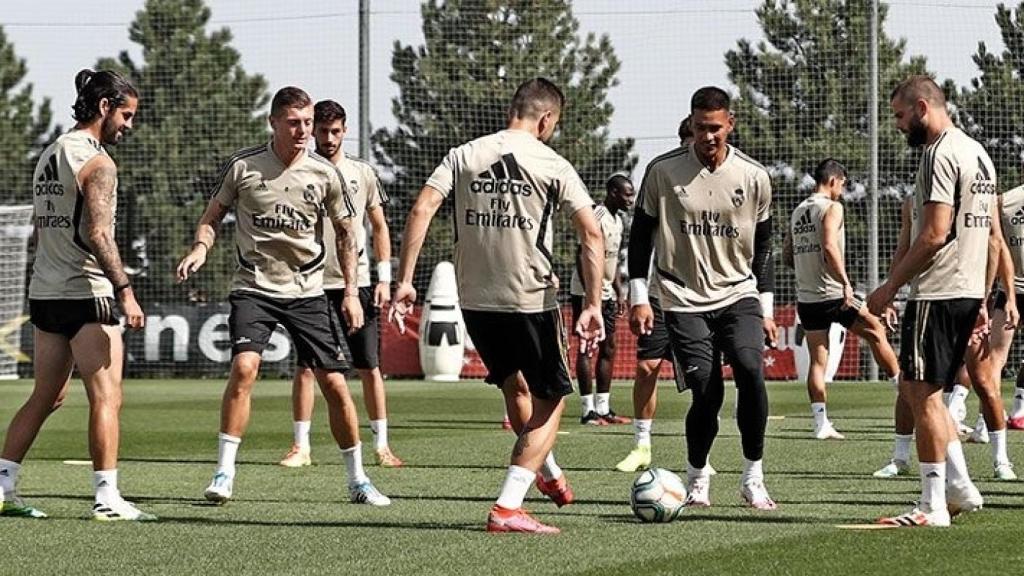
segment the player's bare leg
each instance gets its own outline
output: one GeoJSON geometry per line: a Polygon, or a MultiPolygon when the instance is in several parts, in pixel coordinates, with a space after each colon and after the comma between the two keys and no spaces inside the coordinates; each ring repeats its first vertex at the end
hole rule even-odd
{"type": "Polygon", "coordinates": [[[810,360],[807,378],[807,388],[814,424],[813,436],[817,439],[844,439],[844,436],[837,431],[827,416],[827,393],[825,375],[830,352],[829,347],[830,342],[828,330],[806,331],[806,341],[810,360]]]}
{"type": "Polygon", "coordinates": [[[315,400],[313,386],[315,377],[311,369],[299,366],[294,375],[292,385],[293,437],[293,444],[290,450],[279,463],[281,466],[293,468],[311,465],[311,452],[310,437],[311,421],[315,400]]]}
{"type": "Polygon", "coordinates": [[[204,492],[204,497],[211,502],[222,504],[230,500],[233,494],[233,481],[235,477],[237,453],[243,436],[248,424],[251,407],[251,393],[260,368],[261,356],[258,352],[242,351],[233,357],[228,382],[222,398],[220,432],[218,436],[218,464],[211,483],[204,492]]]}
{"type": "MultiPolygon", "coordinates": [[[[503,395],[505,399],[507,412],[513,432],[519,437],[523,431],[525,426],[532,418],[534,407],[534,399],[530,392],[526,381],[521,373],[517,373],[502,386],[503,395]]],[[[570,503],[574,500],[574,494],[569,486],[564,473],[555,460],[553,450],[549,450],[538,470],[535,482],[539,491],[547,496],[560,507],[570,503]]]]}
{"type": "Polygon", "coordinates": [[[374,446],[377,463],[385,467],[399,467],[403,465],[403,461],[393,454],[390,448],[388,438],[387,405],[384,381],[379,367],[371,369],[357,369],[362,383],[364,402],[374,437],[374,446]]]}
{"type": "Polygon", "coordinates": [[[635,378],[632,392],[634,412],[634,421],[635,447],[625,458],[616,465],[616,469],[625,472],[632,472],[649,467],[651,462],[651,431],[657,403],[657,380],[662,361],[661,359],[638,359],[635,378]]]}
{"type": "Polygon", "coordinates": [[[970,342],[964,363],[972,385],[978,397],[980,405],[980,415],[978,425],[968,438],[968,442],[975,441],[982,443],[991,442],[994,477],[1001,480],[1015,480],[1017,477],[1008,456],[1006,446],[1006,435],[1007,423],[1000,389],[1001,379],[1001,369],[1008,351],[1011,340],[1006,339],[1002,329],[1005,319],[1005,311],[996,309],[993,314],[993,324],[995,328],[989,338],[984,338],[970,342]]]}

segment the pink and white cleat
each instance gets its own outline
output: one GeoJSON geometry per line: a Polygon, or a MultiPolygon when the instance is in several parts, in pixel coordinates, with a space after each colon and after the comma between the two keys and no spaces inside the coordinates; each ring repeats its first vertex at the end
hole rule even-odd
{"type": "Polygon", "coordinates": [[[745,481],[741,486],[740,495],[750,507],[760,510],[773,510],[777,509],[777,505],[770,497],[764,484],[762,479],[758,478],[753,478],[745,481]]]}
{"type": "Polygon", "coordinates": [[[538,521],[531,516],[522,508],[511,510],[494,504],[488,516],[486,528],[487,532],[497,533],[518,532],[525,533],[554,534],[561,533],[557,527],[546,525],[538,521]]]}

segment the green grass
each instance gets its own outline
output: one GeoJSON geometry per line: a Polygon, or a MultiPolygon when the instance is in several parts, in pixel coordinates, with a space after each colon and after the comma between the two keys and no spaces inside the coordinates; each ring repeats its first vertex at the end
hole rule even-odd
{"type": "MultiPolygon", "coordinates": [[[[288,383],[267,380],[257,384],[251,425],[241,448],[235,500],[223,507],[205,506],[201,494],[214,468],[221,382],[161,380],[128,382],[122,419],[121,486],[126,496],[162,518],[157,524],[101,524],[84,520],[92,503],[90,468],[66,465],[64,460],[87,459],[85,397],[77,385],[64,408],[50,419],[25,463],[20,486],[23,496],[52,515],[49,520],[0,519],[0,574],[176,574],[307,573],[414,575],[446,574],[518,575],[612,574],[857,574],[886,571],[930,573],[990,573],[1018,566],[1024,557],[1019,546],[1023,484],[992,482],[988,446],[966,445],[968,460],[986,500],[985,510],[956,520],[948,530],[840,531],[835,524],[868,522],[879,516],[904,511],[918,495],[917,477],[880,481],[870,476],[890,455],[892,389],[886,384],[835,384],[831,390],[831,415],[848,439],[840,443],[809,440],[811,421],[802,386],[794,383],[770,383],[773,420],[769,421],[766,464],[767,484],[781,508],[772,514],[742,508],[737,492],[741,459],[730,391],[712,461],[720,473],[712,482],[713,508],[685,513],[672,525],[641,525],[627,507],[632,476],[611,469],[632,446],[632,427],[583,428],[577,424],[578,402],[571,398],[556,452],[577,494],[578,503],[560,510],[531,491],[527,505],[539,518],[563,528],[560,536],[492,535],[482,532],[484,519],[502,481],[513,437],[500,429],[501,395],[481,383],[388,382],[393,450],[408,463],[400,470],[375,468],[367,449],[370,477],[395,503],[386,510],[348,504],[343,466],[328,434],[323,402],[318,400],[313,432],[313,468],[286,470],[275,465],[291,443],[288,383]]],[[[690,400],[663,384],[653,446],[656,464],[679,472],[685,466],[681,419],[690,400]]],[[[0,383],[0,424],[4,426],[31,389],[29,382],[0,383]]],[[[628,383],[617,383],[612,401],[620,413],[630,414],[628,383]]],[[[1024,463],[1024,433],[1010,432],[1010,458],[1024,463]]]]}

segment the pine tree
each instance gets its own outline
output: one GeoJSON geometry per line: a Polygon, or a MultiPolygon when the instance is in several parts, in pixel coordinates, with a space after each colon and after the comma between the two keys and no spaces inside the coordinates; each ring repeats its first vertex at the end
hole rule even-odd
{"type": "MultiPolygon", "coordinates": [[[[421,6],[425,44],[417,47],[395,42],[391,78],[398,86],[399,94],[392,102],[392,110],[398,125],[393,129],[379,129],[373,136],[376,159],[394,177],[392,219],[396,230],[401,231],[404,217],[424,182],[450,148],[506,127],[508,102],[519,83],[541,75],[558,84],[566,94],[567,106],[562,113],[559,132],[550,145],[573,164],[597,200],[603,195],[603,183],[612,172],[631,170],[635,163],[632,139],[611,140],[607,127],[614,109],[607,99],[608,90],[615,85],[620,64],[607,35],[579,37],[579,25],[567,0],[429,0],[421,6]]],[[[451,257],[451,225],[432,225],[421,262],[451,257]]],[[[568,282],[575,244],[556,241],[556,272],[568,282]]],[[[450,203],[446,203],[437,219],[450,217],[450,203]]]]}
{"type": "Polygon", "coordinates": [[[269,101],[263,77],[246,73],[240,65],[240,54],[230,46],[232,35],[226,28],[207,33],[210,11],[201,0],[148,0],[130,27],[130,39],[142,47],[143,62],[137,64],[125,50],[116,60],[102,59],[97,67],[120,70],[132,80],[140,92],[140,105],[133,132],[121,145],[109,149],[118,162],[121,205],[119,211],[119,236],[125,261],[138,274],[134,280],[143,303],[182,301],[188,299],[220,298],[226,295],[234,264],[233,226],[227,221],[202,273],[192,280],[191,287],[174,287],[173,273],[177,261],[190,246],[195,225],[206,206],[221,164],[236,150],[268,140],[266,117],[261,111],[269,101]]]}
{"type": "MultiPolygon", "coordinates": [[[[24,59],[18,58],[13,47],[0,26],[0,142],[4,142],[0,149],[0,191],[5,203],[30,203],[32,199],[32,176],[36,160],[47,139],[47,130],[52,119],[50,100],[46,97],[38,107],[34,106],[33,84],[23,82],[28,70],[24,59]]],[[[71,78],[67,83],[71,87],[71,78]]]]}
{"type": "MultiPolygon", "coordinates": [[[[775,227],[787,227],[790,213],[811,189],[809,176],[819,161],[832,156],[845,164],[850,174],[846,213],[848,274],[867,289],[867,184],[869,167],[870,3],[857,0],[768,0],[755,11],[767,42],[739,41],[737,48],[725,54],[730,79],[739,90],[733,107],[737,116],[736,143],[773,173],[775,227]]],[[[926,71],[923,57],[906,60],[905,41],[889,39],[883,32],[887,6],[879,5],[879,145],[880,229],[894,232],[880,235],[880,275],[884,278],[899,230],[901,197],[912,185],[918,152],[908,148],[904,137],[894,127],[889,110],[889,95],[896,84],[909,75],[926,71]]],[[[782,301],[794,301],[792,277],[778,268],[782,301]]]]}

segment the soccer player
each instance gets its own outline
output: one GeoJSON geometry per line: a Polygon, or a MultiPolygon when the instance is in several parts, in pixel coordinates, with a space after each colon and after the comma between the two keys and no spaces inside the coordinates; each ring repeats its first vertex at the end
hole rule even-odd
{"type": "MultiPolygon", "coordinates": [[[[636,355],[637,366],[633,386],[634,428],[634,447],[626,457],[616,464],[616,469],[625,472],[632,472],[649,467],[652,459],[651,446],[651,437],[657,402],[657,383],[663,360],[667,360],[674,363],[674,374],[677,386],[680,391],[685,390],[685,383],[682,376],[683,372],[674,360],[657,292],[656,271],[652,260],[648,275],[649,299],[654,315],[653,325],[648,333],[639,332],[631,322],[631,329],[637,338],[636,355]]],[[[680,143],[680,149],[686,149],[693,140],[689,115],[679,123],[678,132],[680,143]]],[[[709,465],[710,474],[714,475],[714,469],[709,465]]]]}
{"type": "MultiPolygon", "coordinates": [[[[358,257],[357,273],[359,300],[364,313],[364,326],[352,332],[343,317],[339,319],[352,361],[362,381],[364,400],[374,438],[376,461],[380,466],[399,467],[403,462],[391,452],[388,441],[386,399],[383,379],[379,366],[380,337],[379,326],[379,311],[390,302],[391,261],[390,236],[383,206],[388,201],[374,169],[363,160],[348,156],[343,152],[342,142],[346,133],[346,110],[335,101],[325,100],[315,104],[313,132],[317,153],[337,166],[346,183],[355,212],[351,219],[358,257]],[[371,288],[370,264],[366,249],[367,238],[364,223],[368,218],[372,228],[374,250],[377,263],[377,284],[371,288]]],[[[313,384],[314,374],[311,368],[298,365],[293,382],[294,445],[280,464],[287,467],[300,467],[311,464],[309,436],[314,400],[313,384]]],[[[324,226],[323,233],[325,250],[324,286],[332,314],[341,309],[345,283],[335,252],[334,234],[331,226],[324,226]]]]}
{"type": "MultiPolygon", "coordinates": [[[[1005,365],[1017,326],[1009,312],[1011,303],[1015,304],[1018,312],[1024,309],[1024,186],[1019,186],[1002,194],[1000,198],[1001,218],[1002,228],[1014,269],[1014,277],[1012,295],[1009,286],[1002,286],[997,296],[992,320],[995,327],[1004,324],[1006,328],[1002,331],[994,330],[991,336],[993,353],[996,357],[996,371],[997,379],[1001,379],[1002,369],[1005,365]]],[[[1007,423],[1008,429],[1024,429],[1024,367],[1018,368],[1012,406],[1007,423]]]]}
{"type": "Polygon", "coordinates": [[[278,323],[287,329],[296,348],[298,365],[312,369],[328,404],[331,431],[341,450],[347,470],[351,502],[385,506],[391,501],[374,487],[363,470],[356,409],[342,373],[347,367],[336,326],[332,322],[323,288],[324,249],[320,230],[332,225],[336,236],[336,254],[346,281],[341,311],[351,332],[364,325],[356,278],[356,239],[352,217],[355,211],[336,165],[306,148],[313,127],[314,106],[308,95],[297,87],[284,87],[272,99],[269,121],[272,131],[271,142],[238,151],[224,166],[209,204],[198,225],[191,250],[177,266],[178,281],[185,281],[204,264],[216,238],[217,228],[231,207],[235,207],[237,227],[235,237],[237,266],[228,300],[231,306],[229,328],[232,345],[232,366],[222,405],[217,469],[204,495],[211,502],[224,503],[232,497],[236,455],[249,419],[252,389],[260,367],[261,355],[278,323]]]}
{"type": "MultiPolygon", "coordinates": [[[[595,206],[594,214],[598,221],[604,238],[604,260],[601,283],[602,311],[606,337],[598,346],[596,377],[597,382],[596,403],[594,391],[591,359],[586,350],[581,347],[576,358],[576,370],[582,406],[580,423],[586,425],[602,425],[627,424],[631,422],[630,418],[617,415],[610,407],[611,381],[616,348],[614,339],[616,320],[623,314],[626,307],[625,293],[619,275],[619,255],[622,242],[623,222],[620,212],[626,211],[632,206],[635,195],[633,183],[623,174],[614,174],[606,181],[606,196],[603,204],[595,206]]],[[[570,284],[571,304],[575,323],[584,306],[585,289],[581,271],[582,264],[578,253],[570,284]]]]}
{"type": "Polygon", "coordinates": [[[488,532],[556,533],[560,530],[537,521],[521,507],[527,491],[533,482],[560,507],[572,501],[572,492],[551,454],[564,405],[563,397],[573,391],[566,356],[566,336],[556,298],[557,290],[551,263],[553,213],[557,208],[568,213],[581,239],[581,265],[587,298],[575,326],[584,348],[591,349],[604,337],[600,303],[601,271],[604,254],[602,233],[592,211],[593,201],[572,165],[546,145],[553,135],[566,101],[561,90],[549,80],[537,77],[518,86],[508,112],[508,128],[452,149],[426,182],[410,214],[403,237],[398,283],[391,315],[401,327],[417,296],[411,279],[430,221],[446,198],[452,197],[455,232],[455,269],[466,328],[488,370],[487,382],[501,387],[517,439],[502,490],[487,519],[488,532]]]}
{"type": "Polygon", "coordinates": [[[980,274],[976,266],[987,261],[996,210],[996,179],[994,167],[983,147],[953,125],[947,112],[944,94],[931,78],[915,75],[901,82],[890,95],[896,127],[907,136],[908,145],[924,147],[915,182],[914,203],[911,211],[912,239],[903,257],[893,264],[890,277],[867,298],[868,310],[880,315],[893,300],[900,287],[909,282],[910,292],[902,325],[900,359],[901,375],[900,392],[913,410],[922,487],[919,505],[908,513],[879,520],[883,524],[898,526],[949,526],[951,514],[979,509],[984,501],[969,476],[960,441],[941,396],[942,387],[953,382],[977,322],[987,325],[987,315],[981,305],[994,272],[980,274]]]}
{"type": "Polygon", "coordinates": [[[34,327],[34,390],[10,422],[0,458],[0,516],[46,518],[46,514],[22,501],[16,490],[21,464],[47,417],[63,404],[74,368],[78,369],[89,398],[89,446],[94,472],[95,502],[92,511],[93,519],[105,521],[125,520],[150,521],[157,519],[124,500],[119,492],[117,469],[124,347],[115,307],[115,299],[129,329],[143,328],[146,316],[136,299],[114,239],[114,219],[117,201],[117,167],[103,146],[118,144],[133,126],[138,107],[139,91],[117,72],[83,70],[75,76],[77,97],[73,107],[76,126],[42,152],[33,176],[36,252],[29,289],[30,317],[34,327]]]}
{"type": "Polygon", "coordinates": [[[815,424],[813,435],[816,439],[844,439],[827,416],[825,373],[829,355],[829,329],[833,323],[838,323],[866,341],[875,359],[890,379],[898,374],[897,358],[886,337],[886,330],[881,321],[867,311],[856,297],[845,267],[845,237],[843,205],[839,201],[847,179],[847,169],[837,160],[829,158],[821,162],[814,170],[816,187],[813,193],[794,209],[785,239],[783,260],[795,270],[798,300],[798,314],[805,332],[810,359],[807,381],[807,388],[815,424]]]}
{"type": "Polygon", "coordinates": [[[778,333],[773,318],[773,272],[771,248],[771,181],[765,168],[726,142],[735,125],[728,94],[718,87],[703,87],[691,99],[691,127],[695,139],[688,148],[672,150],[649,163],[635,210],[629,248],[631,323],[638,332],[649,333],[655,320],[646,285],[652,251],[656,254],[657,284],[673,353],[684,370],[684,378],[694,397],[686,419],[688,502],[691,506],[710,506],[710,476],[706,468],[708,454],[719,429],[718,416],[725,395],[719,351],[724,353],[733,369],[738,395],[737,422],[741,435],[744,463],[740,492],[751,507],[767,510],[777,507],[764,486],[762,462],[768,407],[763,371],[763,349],[766,341],[774,347],[778,333]]]}

